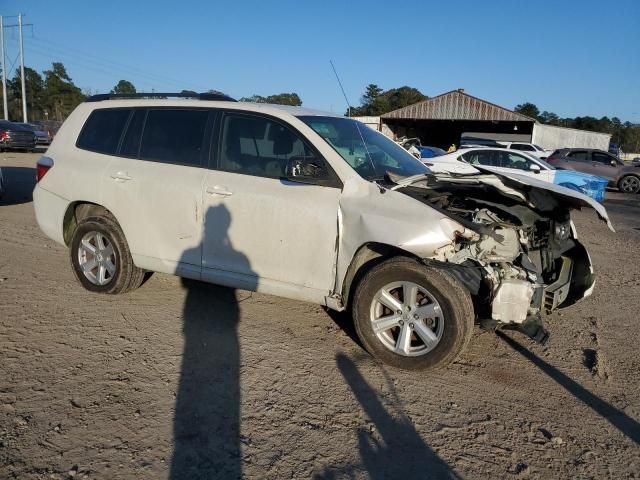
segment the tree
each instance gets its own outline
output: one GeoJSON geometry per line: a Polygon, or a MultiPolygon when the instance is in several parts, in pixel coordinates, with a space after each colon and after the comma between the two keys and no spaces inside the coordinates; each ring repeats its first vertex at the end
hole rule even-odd
{"type": "Polygon", "coordinates": [[[58,62],[53,62],[51,70],[44,71],[45,78],[44,83],[45,89],[44,93],[45,97],[44,105],[50,111],[50,118],[60,121],[64,120],[76,106],[84,101],[85,97],[69,76],[63,64],[58,62]]]}
{"type": "Polygon", "coordinates": [[[560,123],[561,119],[559,118],[557,114],[556,114],[552,112],[544,111],[538,117],[539,121],[545,124],[556,125],[560,125],[560,123]]]}
{"type": "Polygon", "coordinates": [[[243,97],[239,100],[242,102],[263,103],[297,106],[302,106],[302,101],[297,93],[279,93],[281,94],[276,94],[265,97],[260,95],[253,95],[249,97],[243,97]]]}
{"type": "Polygon", "coordinates": [[[361,98],[361,105],[358,107],[351,108],[351,116],[377,116],[418,102],[428,98],[415,88],[406,86],[391,89],[384,91],[375,84],[369,84],[366,88],[365,93],[361,98]]]}
{"type": "Polygon", "coordinates": [[[525,102],[525,103],[517,105],[514,109],[515,112],[522,114],[537,120],[539,118],[540,112],[538,108],[535,104],[529,102],[525,102]]]}
{"type": "Polygon", "coordinates": [[[120,80],[117,84],[111,91],[111,93],[116,94],[135,94],[136,90],[135,86],[130,82],[126,80],[120,80]]]}
{"type": "MultiPolygon", "coordinates": [[[[25,81],[26,99],[28,114],[28,118],[42,118],[44,109],[43,107],[44,93],[44,83],[40,74],[31,68],[25,66],[25,81]]],[[[7,80],[7,89],[9,118],[15,121],[22,120],[22,98],[21,75],[20,69],[16,69],[13,79],[7,80]]]]}

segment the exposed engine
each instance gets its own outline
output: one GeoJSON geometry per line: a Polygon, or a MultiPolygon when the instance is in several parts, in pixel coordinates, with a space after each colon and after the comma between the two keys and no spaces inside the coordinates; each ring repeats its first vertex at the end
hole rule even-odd
{"type": "Polygon", "coordinates": [[[555,309],[568,299],[571,287],[571,276],[573,267],[572,250],[582,248],[572,237],[569,209],[550,198],[536,205],[500,191],[485,184],[471,183],[457,185],[434,183],[424,187],[406,187],[403,191],[445,213],[465,227],[465,232],[459,232],[458,241],[446,259],[446,263],[452,266],[451,270],[469,289],[474,297],[478,314],[487,324],[500,324],[519,329],[541,342],[546,341],[547,333],[542,324],[541,312],[555,309]],[[488,305],[492,310],[486,311],[488,305]]]}

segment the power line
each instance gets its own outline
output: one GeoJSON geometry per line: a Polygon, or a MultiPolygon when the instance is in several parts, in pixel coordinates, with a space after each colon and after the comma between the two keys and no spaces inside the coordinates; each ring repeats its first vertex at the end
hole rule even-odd
{"type": "MultiPolygon", "coordinates": [[[[67,64],[72,66],[72,67],[108,75],[110,76],[114,75],[114,71],[102,66],[88,64],[81,61],[71,60],[64,55],[59,55],[53,54],[45,49],[36,48],[32,46],[29,49],[32,53],[46,59],[51,62],[62,60],[67,64]]],[[[151,87],[155,87],[159,85],[170,86],[170,85],[162,81],[140,80],[136,79],[137,84],[147,85],[151,87]]],[[[170,87],[175,89],[175,85],[170,87]]]]}
{"type": "Polygon", "coordinates": [[[197,87],[198,90],[205,90],[209,88],[169,77],[160,75],[132,66],[110,60],[103,57],[97,58],[94,54],[90,54],[73,48],[67,47],[55,42],[44,40],[34,36],[29,39],[31,43],[31,47],[45,48],[58,55],[62,54],[70,58],[74,58],[78,61],[93,63],[105,68],[109,68],[109,71],[114,70],[138,77],[143,77],[156,82],[161,82],[166,85],[173,85],[180,88],[190,88],[197,87]]]}

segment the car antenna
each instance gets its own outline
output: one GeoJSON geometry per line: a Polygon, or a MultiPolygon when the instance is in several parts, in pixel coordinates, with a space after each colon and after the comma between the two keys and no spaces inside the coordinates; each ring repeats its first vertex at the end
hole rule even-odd
{"type": "Polygon", "coordinates": [[[333,63],[330,59],[330,63],[340,88],[345,99],[346,103],[348,107],[348,117],[351,117],[351,106],[344,89],[340,79],[333,63]]]}

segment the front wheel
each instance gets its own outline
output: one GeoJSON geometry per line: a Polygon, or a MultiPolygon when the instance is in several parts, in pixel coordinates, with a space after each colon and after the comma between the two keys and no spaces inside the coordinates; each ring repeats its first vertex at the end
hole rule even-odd
{"type": "Polygon", "coordinates": [[[638,193],[640,190],[640,177],[633,175],[628,175],[624,177],[619,181],[619,188],[621,192],[628,193],[638,193]]]}
{"type": "Polygon", "coordinates": [[[464,349],[471,338],[474,321],[473,305],[468,291],[455,279],[441,269],[431,266],[426,266],[413,259],[397,257],[380,263],[367,272],[357,287],[352,304],[354,322],[357,333],[367,351],[384,362],[396,367],[409,370],[421,370],[442,367],[452,362],[464,349]]]}
{"type": "Polygon", "coordinates": [[[123,293],[138,288],[143,281],[145,272],[134,265],[124,234],[116,220],[108,214],[104,216],[88,217],[80,222],[73,234],[70,247],[71,262],[75,275],[84,288],[90,291],[98,293],[116,294],[123,293]]]}

